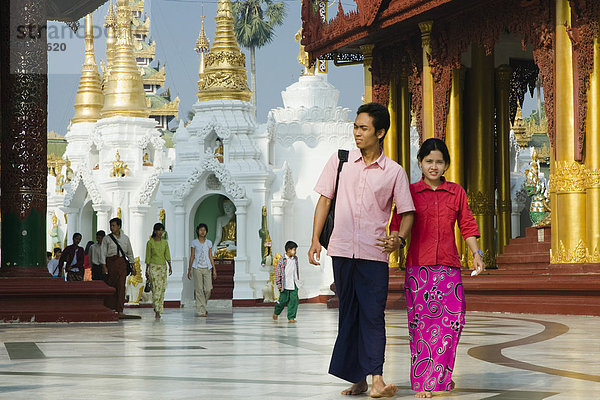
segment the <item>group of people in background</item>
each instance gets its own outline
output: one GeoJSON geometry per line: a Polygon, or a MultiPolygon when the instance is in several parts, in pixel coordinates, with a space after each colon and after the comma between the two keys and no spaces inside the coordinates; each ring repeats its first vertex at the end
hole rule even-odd
{"type": "MultiPolygon", "coordinates": [[[[77,281],[102,280],[115,289],[115,294],[106,300],[106,305],[117,312],[120,319],[140,318],[135,315],[124,314],[126,276],[130,274],[135,275],[133,250],[128,236],[121,231],[122,223],[121,218],[114,218],[109,221],[110,233],[100,230],[96,233],[96,243],[89,241],[84,249],[80,244],[83,236],[79,233],[74,233],[72,237],[73,242],[63,250],[55,248],[53,253],[47,253],[48,259],[48,271],[53,277],[62,278],[68,281],[77,281]]],[[[162,238],[165,230],[163,223],[156,223],[146,247],[146,278],[152,282],[153,305],[155,313],[155,318],[159,319],[163,311],[167,277],[167,264],[168,274],[172,274],[171,259],[168,242],[162,238]]]]}

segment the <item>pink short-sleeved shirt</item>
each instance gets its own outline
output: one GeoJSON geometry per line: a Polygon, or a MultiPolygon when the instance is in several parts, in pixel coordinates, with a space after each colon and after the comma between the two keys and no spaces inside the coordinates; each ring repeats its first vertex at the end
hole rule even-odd
{"type": "MultiPolygon", "coordinates": [[[[382,247],[376,246],[377,238],[386,237],[386,227],[389,220],[393,201],[395,201],[397,213],[413,212],[415,209],[409,188],[409,181],[403,168],[397,163],[382,154],[376,161],[367,166],[359,149],[349,151],[348,162],[344,164],[340,176],[335,212],[334,227],[326,254],[332,256],[388,262],[388,255],[382,252],[382,247]]],[[[333,198],[337,171],[339,161],[336,152],[329,159],[314,189],[318,193],[330,199],[333,198]]]]}

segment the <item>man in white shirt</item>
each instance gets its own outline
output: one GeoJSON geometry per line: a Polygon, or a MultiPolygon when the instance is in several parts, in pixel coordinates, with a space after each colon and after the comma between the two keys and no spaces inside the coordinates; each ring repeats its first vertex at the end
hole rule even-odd
{"type": "Polygon", "coordinates": [[[91,268],[92,276],[92,280],[105,280],[102,272],[102,265],[104,261],[102,257],[102,250],[101,248],[102,242],[106,234],[104,230],[99,230],[96,234],[96,238],[97,242],[90,247],[89,252],[89,257],[91,268]]]}
{"type": "Polygon", "coordinates": [[[53,249],[54,255],[54,257],[48,262],[47,267],[49,272],[52,276],[53,277],[59,277],[59,267],[60,269],[59,263],[59,259],[60,259],[62,254],[62,250],[58,247],[57,247],[53,249]]]}
{"type": "MultiPolygon", "coordinates": [[[[102,254],[101,258],[102,262],[102,271],[106,277],[105,280],[108,285],[115,288],[116,292],[114,296],[107,302],[106,306],[116,310],[120,319],[132,319],[141,317],[134,315],[127,315],[123,313],[125,298],[125,283],[127,275],[127,268],[126,261],[115,242],[117,242],[129,261],[133,262],[134,258],[131,244],[129,239],[121,230],[122,223],[120,218],[114,218],[110,220],[110,228],[111,234],[104,238],[101,246],[102,254]]],[[[135,269],[132,269],[132,274],[135,275],[135,269]]]]}

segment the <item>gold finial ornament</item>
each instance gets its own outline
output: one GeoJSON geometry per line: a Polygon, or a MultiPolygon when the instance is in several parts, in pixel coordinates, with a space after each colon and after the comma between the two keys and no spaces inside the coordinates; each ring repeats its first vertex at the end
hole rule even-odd
{"type": "Polygon", "coordinates": [[[75,114],[71,121],[72,123],[85,122],[96,122],[100,117],[100,112],[103,106],[104,100],[102,92],[100,76],[98,72],[98,67],[95,60],[94,41],[92,15],[91,13],[86,16],[85,35],[85,57],[82,69],[82,73],[75,101],[75,114]]]}
{"type": "Polygon", "coordinates": [[[115,29],[116,25],[116,16],[113,8],[113,4],[112,0],[110,0],[109,10],[105,18],[105,22],[104,26],[107,28],[106,51],[106,67],[103,71],[103,79],[105,80],[113,64],[116,41],[115,29]]]}
{"type": "Polygon", "coordinates": [[[309,62],[309,58],[308,54],[305,50],[305,46],[301,44],[302,36],[303,29],[301,27],[295,35],[295,41],[299,43],[299,54],[297,59],[300,64],[304,66],[304,70],[302,74],[304,76],[315,76],[315,66],[313,63],[312,67],[309,62]]]}
{"type": "Polygon", "coordinates": [[[199,55],[200,59],[199,74],[198,87],[201,88],[204,82],[205,62],[205,58],[206,54],[210,51],[210,44],[208,39],[205,34],[204,27],[204,23],[205,15],[202,16],[201,30],[198,38],[196,42],[195,50],[199,55]]]}
{"type": "Polygon", "coordinates": [[[245,55],[241,52],[233,31],[233,18],[231,0],[219,0],[216,18],[216,33],[212,48],[205,58],[205,66],[203,78],[198,83],[198,100],[202,101],[227,99],[249,101],[251,97],[251,93],[248,87],[245,65],[245,55]]]}
{"type": "Polygon", "coordinates": [[[128,0],[118,0],[117,5],[116,40],[113,64],[109,66],[109,72],[105,82],[105,101],[101,114],[102,118],[117,116],[137,117],[148,118],[149,112],[146,103],[146,98],[141,74],[136,62],[133,52],[133,43],[131,29],[131,13],[128,0]]]}

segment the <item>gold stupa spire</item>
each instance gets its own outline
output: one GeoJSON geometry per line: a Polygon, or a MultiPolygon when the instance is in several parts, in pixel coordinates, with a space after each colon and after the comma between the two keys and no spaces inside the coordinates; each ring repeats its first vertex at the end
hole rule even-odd
{"type": "Polygon", "coordinates": [[[102,93],[100,77],[98,71],[98,67],[95,59],[92,15],[91,13],[86,16],[85,35],[85,57],[79,87],[76,95],[74,109],[75,107],[75,114],[71,121],[72,123],[85,122],[96,122],[100,117],[100,111],[103,106],[104,98],[102,93]]]}
{"type": "Polygon", "coordinates": [[[102,118],[117,116],[141,117],[146,118],[149,114],[141,74],[136,62],[133,52],[133,43],[131,31],[131,21],[132,15],[129,6],[129,0],[117,0],[116,40],[113,64],[109,69],[108,77],[105,82],[105,101],[101,114],[102,118]]]}
{"type": "Polygon", "coordinates": [[[198,38],[196,42],[195,51],[199,54],[200,58],[199,77],[199,88],[204,78],[205,64],[205,55],[209,52],[210,48],[210,44],[208,39],[205,34],[204,27],[204,21],[205,17],[203,14],[202,17],[201,30],[198,38]]]}
{"type": "Polygon", "coordinates": [[[107,28],[106,51],[106,69],[109,71],[113,63],[114,57],[114,49],[116,42],[115,30],[116,24],[116,17],[114,12],[112,0],[110,0],[109,10],[105,18],[105,22],[104,26],[107,28]]]}
{"type": "Polygon", "coordinates": [[[198,100],[202,101],[222,99],[228,99],[249,101],[251,96],[247,83],[245,64],[245,56],[241,51],[234,35],[233,26],[234,21],[232,11],[232,5],[230,0],[219,0],[216,18],[216,32],[213,44],[210,51],[205,58],[205,66],[203,78],[198,83],[198,100]]]}

